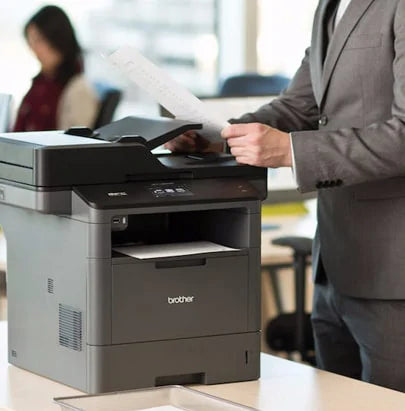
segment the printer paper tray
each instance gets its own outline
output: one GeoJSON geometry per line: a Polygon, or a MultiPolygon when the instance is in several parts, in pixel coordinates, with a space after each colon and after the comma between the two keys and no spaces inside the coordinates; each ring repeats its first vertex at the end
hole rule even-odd
{"type": "Polygon", "coordinates": [[[210,256],[190,256],[176,259],[142,260],[131,258],[123,259],[121,264],[113,264],[112,287],[112,344],[119,344],[185,338],[243,333],[248,331],[248,309],[249,259],[248,255],[228,253],[217,253],[210,256]]]}

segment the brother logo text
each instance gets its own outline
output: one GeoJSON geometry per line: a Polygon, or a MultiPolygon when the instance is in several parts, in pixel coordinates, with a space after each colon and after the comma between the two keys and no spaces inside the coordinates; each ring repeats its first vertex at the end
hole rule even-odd
{"type": "Polygon", "coordinates": [[[168,304],[179,304],[190,303],[194,302],[194,296],[180,296],[178,297],[168,297],[168,304]]]}

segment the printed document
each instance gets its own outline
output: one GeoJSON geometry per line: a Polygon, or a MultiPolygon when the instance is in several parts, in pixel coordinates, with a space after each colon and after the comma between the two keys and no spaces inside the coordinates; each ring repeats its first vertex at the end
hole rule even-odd
{"type": "Polygon", "coordinates": [[[220,141],[220,131],[228,124],[225,118],[210,110],[204,103],[191,93],[184,87],[171,78],[168,74],[146,58],[133,47],[125,46],[112,53],[108,58],[111,62],[131,80],[147,92],[159,103],[164,107],[178,119],[201,123],[203,124],[203,129],[198,131],[198,133],[211,141],[220,141]]]}

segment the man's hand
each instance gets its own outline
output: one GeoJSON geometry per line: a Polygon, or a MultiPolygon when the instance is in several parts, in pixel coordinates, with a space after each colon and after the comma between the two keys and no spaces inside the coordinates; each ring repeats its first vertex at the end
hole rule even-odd
{"type": "Polygon", "coordinates": [[[219,152],[223,151],[224,143],[222,142],[212,143],[202,137],[193,131],[189,131],[171,140],[164,145],[165,148],[170,150],[173,152],[194,153],[215,152],[219,152]]]}
{"type": "Polygon", "coordinates": [[[235,156],[237,162],[254,166],[275,168],[280,167],[292,167],[292,159],[290,139],[289,134],[260,123],[250,123],[246,124],[235,124],[225,127],[222,132],[222,137],[226,139],[229,147],[233,156],[235,156]]]}

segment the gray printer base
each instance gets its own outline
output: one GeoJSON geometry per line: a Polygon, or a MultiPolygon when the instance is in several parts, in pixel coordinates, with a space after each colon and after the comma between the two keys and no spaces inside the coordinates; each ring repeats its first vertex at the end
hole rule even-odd
{"type": "Polygon", "coordinates": [[[193,383],[210,384],[252,380],[259,378],[260,374],[260,332],[162,341],[106,346],[88,346],[89,385],[87,391],[94,393],[139,388],[170,384],[186,384],[193,383]]]}

